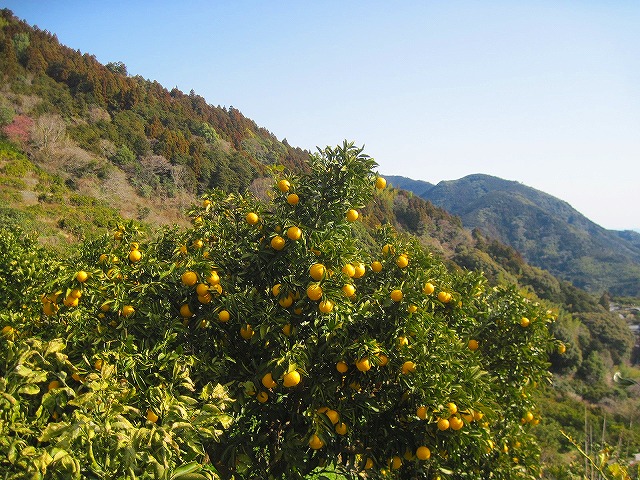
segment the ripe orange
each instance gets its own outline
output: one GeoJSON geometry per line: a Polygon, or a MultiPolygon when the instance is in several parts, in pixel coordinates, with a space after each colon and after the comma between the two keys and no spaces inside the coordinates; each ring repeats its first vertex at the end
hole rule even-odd
{"type": "Polygon", "coordinates": [[[78,271],[75,278],[78,282],[82,283],[86,282],[89,276],[89,275],[87,272],[83,271],[78,271]]]}
{"type": "Polygon", "coordinates": [[[130,305],[127,305],[122,308],[122,315],[125,317],[130,317],[135,311],[134,307],[130,305]]]}
{"type": "Polygon", "coordinates": [[[399,336],[397,340],[397,344],[398,348],[402,348],[403,347],[408,346],[409,342],[407,337],[405,336],[399,336]]]}
{"type": "Polygon", "coordinates": [[[293,193],[292,193],[287,196],[287,202],[291,205],[297,205],[299,202],[299,197],[297,194],[293,193]]]}
{"type": "Polygon", "coordinates": [[[79,299],[71,296],[68,296],[63,300],[63,304],[68,307],[77,307],[79,303],[79,299]]]}
{"type": "Polygon", "coordinates": [[[520,320],[520,325],[525,328],[529,326],[530,324],[530,320],[526,317],[522,317],[521,322],[520,320]]]}
{"type": "Polygon", "coordinates": [[[213,298],[211,294],[208,292],[204,295],[198,295],[197,298],[199,302],[203,304],[207,304],[211,302],[213,298]]]}
{"type": "Polygon", "coordinates": [[[82,295],[82,291],[79,289],[74,289],[70,292],[69,296],[75,298],[79,299],[82,295]]]}
{"type": "Polygon", "coordinates": [[[241,337],[246,340],[250,340],[254,334],[255,333],[251,325],[248,324],[241,327],[240,332],[241,337]]]}
{"type": "Polygon", "coordinates": [[[50,293],[43,299],[43,303],[45,303],[45,301],[56,303],[57,303],[59,296],[61,292],[52,292],[54,293],[50,293]]]}
{"type": "Polygon", "coordinates": [[[280,294],[281,288],[281,284],[277,284],[273,286],[271,290],[273,296],[276,297],[280,294]]]}
{"type": "Polygon", "coordinates": [[[412,314],[417,312],[418,308],[416,305],[412,304],[407,307],[407,312],[412,314]]]}
{"type": "Polygon", "coordinates": [[[285,247],[286,242],[284,238],[278,235],[276,235],[271,239],[270,243],[271,247],[275,250],[280,251],[285,247]]]}
{"type": "Polygon", "coordinates": [[[444,431],[450,428],[450,424],[449,420],[442,418],[440,418],[437,423],[437,427],[440,431],[444,431]]]}
{"type": "Polygon", "coordinates": [[[323,293],[322,289],[319,284],[310,284],[307,289],[307,295],[310,300],[315,301],[319,300],[321,298],[323,293]]]}
{"type": "Polygon", "coordinates": [[[417,409],[416,414],[420,419],[425,420],[427,416],[427,407],[425,406],[419,406],[417,409]]]}
{"type": "Polygon", "coordinates": [[[260,403],[264,403],[267,402],[269,397],[267,392],[263,391],[261,391],[257,394],[256,398],[260,403]]]}
{"type": "Polygon", "coordinates": [[[402,373],[405,374],[415,372],[416,366],[414,362],[410,361],[405,361],[402,366],[402,373]]]}
{"type": "Polygon", "coordinates": [[[461,415],[464,421],[468,423],[472,423],[474,421],[473,412],[474,411],[469,411],[471,412],[465,412],[461,413],[461,415]]]}
{"type": "Polygon", "coordinates": [[[94,368],[97,370],[102,370],[103,364],[104,366],[104,361],[101,359],[97,359],[94,363],[94,368]]]}
{"type": "Polygon", "coordinates": [[[382,353],[378,353],[377,356],[379,360],[379,366],[383,367],[387,365],[389,360],[387,355],[386,355],[382,353]]]}
{"type": "Polygon", "coordinates": [[[309,273],[312,279],[319,281],[323,278],[326,272],[326,269],[324,265],[320,263],[317,263],[312,265],[309,269],[309,273]]]}
{"type": "Polygon", "coordinates": [[[366,357],[364,357],[356,362],[356,367],[359,371],[363,372],[367,372],[371,368],[371,364],[370,360],[366,357]]]}
{"type": "Polygon", "coordinates": [[[191,271],[187,271],[182,274],[181,279],[182,283],[186,286],[192,286],[196,284],[198,279],[197,275],[195,272],[191,271]]]}
{"type": "Polygon", "coordinates": [[[202,202],[202,206],[205,208],[211,205],[213,203],[210,200],[206,199],[202,202]]]}
{"type": "Polygon", "coordinates": [[[287,229],[287,237],[292,240],[295,241],[299,240],[301,237],[302,233],[301,229],[296,226],[292,226],[287,229]]]}
{"type": "Polygon", "coordinates": [[[289,181],[285,179],[281,179],[278,183],[277,185],[279,190],[284,193],[285,192],[287,192],[290,188],[290,183],[289,181]]]}
{"type": "Polygon", "coordinates": [[[402,254],[396,258],[396,263],[399,268],[404,268],[408,266],[409,260],[407,256],[408,255],[402,254]]]}
{"type": "Polygon", "coordinates": [[[394,247],[390,244],[385,244],[382,248],[382,252],[384,255],[388,255],[394,252],[394,247]]]}
{"type": "Polygon", "coordinates": [[[371,269],[376,273],[378,273],[382,271],[383,267],[382,263],[378,261],[374,261],[371,265],[371,269]]]}
{"type": "Polygon", "coordinates": [[[347,363],[343,361],[340,361],[336,363],[336,367],[337,371],[341,373],[345,373],[347,372],[349,367],[348,367],[347,363]]]}
{"type": "Polygon", "coordinates": [[[374,465],[374,463],[372,459],[371,458],[367,458],[365,462],[364,469],[366,470],[371,469],[374,465]]]}
{"type": "Polygon", "coordinates": [[[295,370],[292,371],[284,375],[283,380],[283,385],[288,388],[293,387],[299,384],[301,380],[301,376],[300,373],[295,370]]]}
{"type": "Polygon", "coordinates": [[[293,303],[294,298],[292,294],[290,293],[285,297],[284,297],[279,300],[279,304],[283,307],[286,308],[290,307],[293,303]]]}
{"type": "Polygon", "coordinates": [[[431,455],[430,449],[428,447],[424,446],[420,446],[416,451],[416,457],[420,460],[424,460],[422,461],[429,459],[431,455]]]}
{"type": "Polygon", "coordinates": [[[334,425],[338,423],[339,419],[339,414],[336,410],[329,409],[325,412],[325,414],[334,425]]]}
{"type": "Polygon", "coordinates": [[[265,374],[261,380],[261,382],[265,387],[265,388],[269,389],[273,388],[277,386],[277,384],[273,379],[272,375],[269,371],[269,373],[265,374]]]}
{"type": "Polygon", "coordinates": [[[473,351],[477,350],[479,347],[479,343],[477,340],[473,339],[470,339],[468,343],[468,348],[473,351]]]}
{"type": "Polygon", "coordinates": [[[402,290],[396,289],[392,291],[390,295],[391,299],[395,302],[399,302],[402,300],[403,296],[402,290]]]}
{"type": "Polygon", "coordinates": [[[343,266],[342,271],[344,274],[351,278],[352,277],[355,275],[355,267],[351,264],[347,264],[343,266]]]}
{"type": "Polygon", "coordinates": [[[473,411],[473,417],[475,421],[480,421],[483,417],[483,413],[479,411],[473,411]]]}
{"type": "Polygon", "coordinates": [[[349,298],[355,295],[355,292],[356,290],[354,286],[350,284],[345,284],[342,288],[342,290],[345,296],[349,298]]]}
{"type": "Polygon", "coordinates": [[[444,291],[440,291],[437,296],[439,300],[443,303],[448,303],[451,301],[452,297],[453,296],[449,293],[444,291]]]}
{"type": "Polygon", "coordinates": [[[204,243],[202,239],[198,239],[193,242],[193,246],[197,249],[199,249],[203,248],[204,244],[204,243]]]}
{"type": "Polygon", "coordinates": [[[218,313],[218,317],[219,321],[224,323],[225,322],[229,321],[230,317],[230,313],[226,310],[222,310],[218,313]]]}
{"type": "Polygon", "coordinates": [[[449,420],[450,426],[451,429],[456,431],[461,429],[464,425],[464,423],[462,419],[456,416],[452,416],[449,420]]]}
{"type": "Polygon", "coordinates": [[[189,318],[193,316],[193,312],[190,309],[190,308],[188,304],[183,304],[180,308],[180,315],[184,318],[189,318]]]}
{"type": "Polygon", "coordinates": [[[402,465],[402,459],[398,456],[396,455],[395,457],[394,455],[391,461],[391,468],[395,470],[399,469],[402,465]]]}
{"type": "Polygon", "coordinates": [[[50,302],[43,304],[43,311],[45,315],[50,316],[54,315],[57,311],[58,310],[58,306],[54,303],[50,302]]]}
{"type": "Polygon", "coordinates": [[[335,429],[336,433],[340,435],[344,435],[346,434],[348,429],[346,424],[342,422],[340,422],[336,424],[335,429]]]}
{"type": "Polygon", "coordinates": [[[378,189],[383,189],[385,188],[387,183],[385,178],[378,176],[375,181],[375,187],[378,189]]]}
{"type": "Polygon", "coordinates": [[[58,380],[52,380],[48,385],[48,391],[50,391],[54,389],[60,388],[62,385],[58,380]]]}
{"type": "Polygon", "coordinates": [[[285,336],[289,337],[291,334],[292,329],[291,324],[287,324],[282,327],[282,331],[285,336]]]}
{"type": "Polygon", "coordinates": [[[131,250],[129,254],[129,260],[133,263],[139,262],[142,257],[142,253],[139,250],[135,249],[133,250],[131,250]]]}
{"type": "Polygon", "coordinates": [[[146,417],[148,421],[152,423],[156,423],[159,419],[158,415],[152,410],[150,409],[148,409],[146,417]]]}
{"type": "Polygon", "coordinates": [[[259,218],[257,214],[253,212],[249,212],[246,216],[245,219],[247,223],[251,225],[255,225],[259,222],[259,218]]]}
{"type": "Polygon", "coordinates": [[[456,404],[452,402],[448,402],[447,407],[451,415],[453,415],[457,413],[458,412],[458,408],[456,404]]]}
{"type": "Polygon", "coordinates": [[[423,292],[428,295],[432,294],[433,293],[435,289],[434,285],[428,282],[424,285],[423,290],[423,292]]]}
{"type": "MultiPolygon", "coordinates": [[[[16,334],[16,330],[11,326],[9,325],[4,326],[1,331],[2,336],[10,340],[16,339],[15,338],[16,334]]],[[[49,304],[45,304],[45,308],[47,305],[51,305],[49,304]]]]}
{"type": "Polygon", "coordinates": [[[364,276],[366,272],[366,268],[364,264],[363,263],[359,263],[354,266],[355,267],[354,278],[360,278],[364,276]]]}
{"type": "Polygon", "coordinates": [[[559,354],[564,354],[566,351],[566,347],[564,343],[562,343],[558,345],[557,350],[559,354]]]}
{"type": "Polygon", "coordinates": [[[357,210],[353,209],[349,209],[346,214],[346,218],[349,222],[353,222],[357,220],[359,216],[359,212],[357,210]]]}
{"type": "Polygon", "coordinates": [[[201,283],[197,285],[196,290],[197,295],[202,296],[209,294],[209,285],[202,283],[201,283]]]}
{"type": "Polygon", "coordinates": [[[527,422],[531,422],[534,418],[534,415],[529,411],[527,411],[524,416],[524,417],[527,422]]]}
{"type": "Polygon", "coordinates": [[[216,285],[220,282],[220,278],[217,272],[216,271],[212,271],[207,279],[207,283],[208,283],[211,285],[216,285]]]}
{"type": "Polygon", "coordinates": [[[315,434],[313,434],[310,438],[308,443],[310,447],[311,448],[315,450],[321,449],[324,445],[324,442],[315,434]]]}
{"type": "Polygon", "coordinates": [[[324,300],[319,303],[319,311],[322,313],[329,313],[333,310],[334,306],[334,303],[330,300],[324,300]]]}

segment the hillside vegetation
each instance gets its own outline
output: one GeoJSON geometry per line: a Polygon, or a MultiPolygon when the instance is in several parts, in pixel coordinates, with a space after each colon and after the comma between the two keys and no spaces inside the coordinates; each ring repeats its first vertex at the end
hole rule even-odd
{"type": "Polygon", "coordinates": [[[440,182],[436,185],[398,177],[389,178],[391,183],[401,188],[405,188],[438,206],[460,217],[466,228],[478,228],[485,236],[495,239],[516,249],[529,263],[545,269],[583,289],[600,294],[606,291],[613,295],[624,296],[640,296],[640,233],[629,231],[623,232],[609,231],[595,224],[565,202],[545,193],[519,183],[485,175],[475,174],[456,180],[440,182]]]}
{"type": "MultiPolygon", "coordinates": [[[[0,19],[0,129],[0,228],[7,252],[25,252],[13,258],[5,257],[6,265],[0,285],[6,307],[0,313],[4,327],[15,321],[21,297],[26,294],[34,272],[54,274],[61,258],[88,262],[98,247],[106,249],[104,233],[112,236],[118,225],[127,224],[126,232],[139,232],[164,261],[180,253],[179,239],[191,256],[193,219],[184,213],[214,189],[270,202],[280,193],[273,189],[273,176],[293,179],[310,173],[311,154],[278,139],[233,108],[213,107],[197,94],[165,89],[156,82],[129,75],[124,64],[116,62],[103,66],[92,57],[59,44],[54,34],[28,26],[3,9],[0,19]],[[31,251],[38,259],[37,267],[23,265],[31,251]],[[21,279],[16,286],[3,279],[21,279]]],[[[558,318],[551,331],[567,348],[566,354],[551,354],[551,370],[556,374],[549,390],[531,389],[543,421],[530,431],[546,438],[542,448],[543,470],[553,478],[563,478],[555,470],[579,473],[585,464],[577,459],[575,448],[559,433],[561,427],[582,442],[585,436],[585,405],[588,424],[605,431],[604,443],[624,446],[625,455],[640,449],[640,428],[630,419],[639,405],[633,387],[623,389],[612,382],[613,371],[621,368],[625,376],[640,376],[631,365],[634,340],[624,320],[608,311],[608,298],[598,298],[540,268],[531,266],[517,251],[479,229],[466,231],[460,218],[407,191],[387,187],[358,205],[359,219],[351,234],[371,252],[379,242],[374,232],[380,227],[392,228],[403,238],[413,238],[435,258],[443,261],[450,278],[465,278],[469,271],[482,272],[488,288],[510,288],[558,318]]],[[[117,242],[118,257],[126,258],[128,246],[117,242]]],[[[339,195],[331,208],[347,207],[339,195]]],[[[220,408],[227,408],[225,395],[220,392],[220,408]]],[[[292,218],[284,216],[282,228],[292,218]]],[[[605,446],[594,441],[594,450],[605,446]]]]}

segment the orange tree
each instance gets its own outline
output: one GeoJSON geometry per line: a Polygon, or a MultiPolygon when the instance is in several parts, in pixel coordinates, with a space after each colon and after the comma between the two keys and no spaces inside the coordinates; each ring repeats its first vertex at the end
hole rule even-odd
{"type": "Polygon", "coordinates": [[[276,177],[269,201],[211,191],[189,212],[194,226],[186,231],[168,230],[153,241],[145,241],[132,224],[118,226],[110,236],[85,244],[81,255],[56,267],[43,291],[40,316],[6,317],[7,334],[3,343],[0,388],[11,397],[0,424],[0,445],[10,452],[0,463],[6,471],[69,472],[79,477],[202,478],[302,478],[325,469],[353,478],[533,478],[539,476],[538,449],[529,430],[540,419],[529,393],[547,374],[547,354],[555,345],[546,328],[551,316],[511,287],[489,287],[480,273],[450,271],[414,240],[384,227],[368,233],[360,224],[360,211],[386,183],[373,172],[375,162],[351,144],[325,149],[310,158],[308,173],[276,177]],[[17,365],[26,365],[30,372],[16,373],[17,365]]]}

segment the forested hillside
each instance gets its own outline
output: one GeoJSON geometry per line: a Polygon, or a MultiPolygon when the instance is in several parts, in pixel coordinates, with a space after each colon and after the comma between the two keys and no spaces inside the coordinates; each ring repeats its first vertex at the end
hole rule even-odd
{"type": "Polygon", "coordinates": [[[562,200],[517,182],[505,180],[487,175],[476,174],[467,176],[458,180],[444,181],[434,185],[400,177],[389,178],[393,184],[411,191],[423,198],[459,217],[466,228],[478,228],[486,235],[514,247],[529,263],[545,269],[583,289],[596,293],[607,291],[613,295],[640,296],[640,252],[637,233],[609,231],[595,224],[562,200]]]}
{"type": "MultiPolygon", "coordinates": [[[[81,241],[98,239],[126,221],[150,237],[161,236],[160,225],[186,227],[194,221],[184,213],[213,189],[255,196],[265,202],[273,197],[273,175],[282,175],[293,180],[309,169],[310,153],[281,141],[233,108],[215,107],[192,91],[188,95],[126,71],[126,66],[118,62],[102,65],[92,56],[60,45],[54,34],[31,27],[3,9],[0,19],[0,130],[0,230],[37,235],[39,245],[70,257],[81,241]]],[[[370,246],[374,244],[373,232],[380,224],[417,239],[434,257],[445,261],[450,271],[462,274],[471,269],[483,272],[492,287],[512,285],[533,303],[539,303],[557,319],[551,330],[568,348],[565,354],[554,353],[551,358],[554,383],[539,396],[545,411],[538,412],[544,421],[533,431],[546,437],[548,449],[543,449],[550,471],[577,459],[575,450],[559,432],[561,428],[582,439],[586,404],[588,421],[598,429],[607,416],[606,443],[626,445],[627,453],[640,449],[640,430],[629,419],[637,404],[633,389],[618,387],[612,381],[613,370],[622,369],[625,376],[640,376],[631,363],[635,341],[624,319],[608,311],[608,297],[598,298],[539,268],[533,267],[514,249],[479,230],[466,231],[460,218],[405,190],[386,188],[359,207],[363,228],[355,230],[359,240],[370,246]]],[[[157,248],[169,248],[160,241],[157,248]]]]}

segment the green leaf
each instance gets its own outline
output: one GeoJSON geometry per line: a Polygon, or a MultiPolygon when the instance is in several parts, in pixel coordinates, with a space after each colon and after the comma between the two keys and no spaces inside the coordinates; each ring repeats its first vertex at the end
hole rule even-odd
{"type": "Polygon", "coordinates": [[[196,462],[190,462],[179,467],[174,470],[173,474],[170,478],[172,480],[176,479],[181,476],[194,472],[200,469],[202,467],[196,462]]]}
{"type": "Polygon", "coordinates": [[[49,423],[45,428],[42,434],[38,439],[38,441],[43,442],[47,442],[56,437],[60,435],[71,426],[64,422],[58,422],[56,423],[49,423]]]}
{"type": "Polygon", "coordinates": [[[33,370],[21,364],[20,364],[15,367],[14,372],[18,375],[24,377],[28,377],[32,375],[33,374],[33,370]]]}
{"type": "Polygon", "coordinates": [[[41,388],[37,386],[39,385],[33,384],[28,384],[23,386],[18,389],[18,393],[24,394],[27,395],[35,395],[39,393],[41,388]]]}
{"type": "Polygon", "coordinates": [[[63,340],[59,339],[56,339],[52,340],[47,343],[47,347],[44,353],[44,356],[58,352],[63,350],[66,348],[66,344],[63,340]]]}

